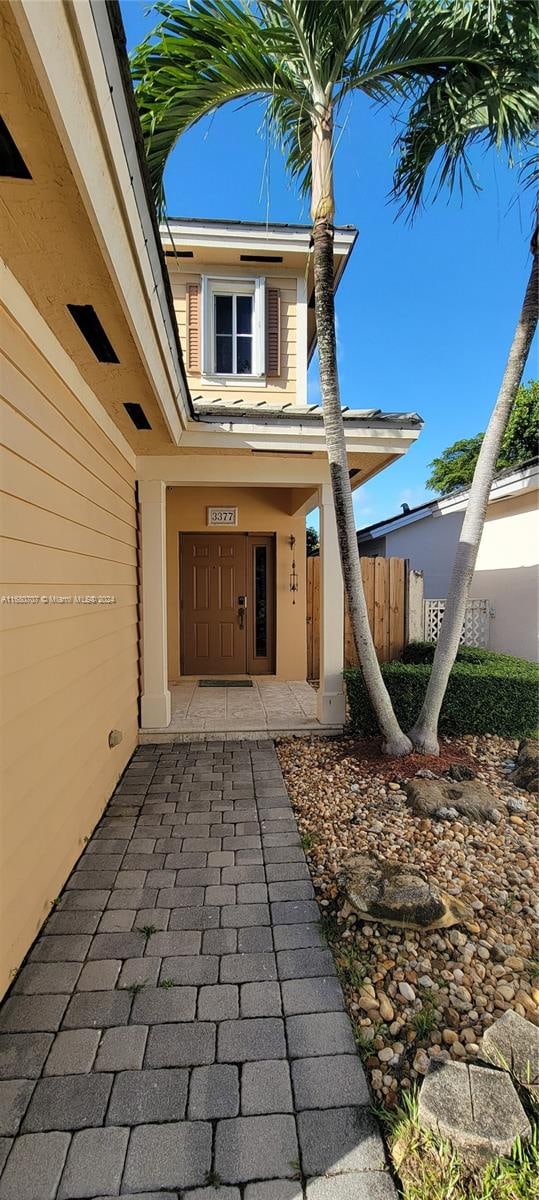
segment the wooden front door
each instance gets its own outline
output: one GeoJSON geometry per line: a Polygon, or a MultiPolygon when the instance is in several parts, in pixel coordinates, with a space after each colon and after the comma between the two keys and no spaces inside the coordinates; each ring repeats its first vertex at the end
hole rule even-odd
{"type": "Polygon", "coordinates": [[[247,588],[247,534],[202,533],[181,535],[182,673],[186,675],[234,675],[245,674],[247,670],[247,614],[244,604],[247,588]]]}

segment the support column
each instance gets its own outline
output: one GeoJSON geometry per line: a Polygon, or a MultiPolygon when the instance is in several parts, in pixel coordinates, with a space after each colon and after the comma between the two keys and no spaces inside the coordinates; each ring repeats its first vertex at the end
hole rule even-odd
{"type": "Polygon", "coordinates": [[[149,480],[138,483],[141,520],[142,569],[143,686],[143,692],[141,700],[141,728],[158,728],[168,726],[171,719],[171,698],[168,686],[166,599],[166,484],[160,480],[149,480]]]}
{"type": "Polygon", "coordinates": [[[331,486],[325,483],[320,489],[320,684],[318,695],[318,719],[324,725],[342,725],[345,720],[345,698],[342,674],[344,665],[344,597],[342,575],[331,486]]]}

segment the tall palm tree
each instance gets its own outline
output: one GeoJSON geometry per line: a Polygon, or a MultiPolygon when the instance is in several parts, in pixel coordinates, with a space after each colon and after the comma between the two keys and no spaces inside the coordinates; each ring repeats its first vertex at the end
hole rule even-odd
{"type": "Polygon", "coordinates": [[[410,96],[420,80],[433,81],[452,66],[464,64],[470,72],[489,72],[489,49],[482,22],[479,34],[468,23],[466,7],[454,0],[415,0],[409,5],[399,0],[259,0],[249,4],[226,0],[191,0],[177,5],[161,1],[156,6],[163,19],[156,30],[134,53],[132,66],[149,163],[158,204],[163,211],[163,173],[166,161],[179,136],[209,113],[232,101],[256,99],[265,101],[267,118],[285,152],[288,170],[311,197],[316,316],[323,413],[344,584],[357,653],[387,754],[402,755],[410,751],[411,743],[399,728],[379,667],[369,626],[360,568],[339,391],[335,335],[333,253],[335,128],[343,103],[355,90],[382,104],[396,95],[410,96]]]}
{"type": "MultiPolygon", "coordinates": [[[[539,119],[539,95],[537,65],[539,58],[539,27],[535,0],[490,0],[488,15],[492,36],[492,74],[472,73],[457,66],[442,78],[432,81],[411,109],[408,125],[401,142],[401,157],[396,171],[394,191],[414,213],[421,204],[430,169],[434,166],[434,196],[444,188],[462,187],[464,177],[475,183],[468,152],[473,144],[505,150],[511,161],[523,153],[527,161],[524,169],[528,186],[537,182],[537,155],[530,151],[539,119]]],[[[538,321],[539,279],[539,231],[536,219],[531,244],[531,269],[500,387],[478,457],[453,566],[446,606],[424,702],[410,735],[415,747],[424,753],[438,754],[438,720],[450,673],[456,656],[485,519],[489,496],[505,429],[519,388],[538,321]]],[[[479,1],[472,0],[470,18],[479,1]]]]}

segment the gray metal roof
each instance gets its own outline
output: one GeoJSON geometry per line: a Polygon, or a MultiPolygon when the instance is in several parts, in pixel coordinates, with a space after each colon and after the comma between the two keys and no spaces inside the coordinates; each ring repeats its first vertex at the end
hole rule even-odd
{"type": "MultiPolygon", "coordinates": [[[[207,225],[225,228],[230,226],[237,227],[251,227],[263,229],[278,229],[312,233],[312,222],[306,223],[297,223],[273,221],[265,221],[241,219],[213,218],[176,216],[167,215],[166,221],[161,224],[166,230],[166,222],[176,222],[180,224],[207,225]]],[[[348,225],[334,225],[336,232],[345,232],[357,234],[357,228],[349,223],[348,225]]]]}
{"type": "MultiPolygon", "coordinates": [[[[285,422],[294,424],[323,423],[323,411],[321,405],[301,405],[291,402],[268,401],[263,399],[254,403],[218,398],[212,400],[195,398],[193,402],[195,411],[199,419],[215,423],[224,421],[241,422],[285,422]]],[[[402,429],[423,427],[423,420],[417,413],[387,412],[374,408],[357,410],[346,407],[342,409],[345,424],[363,425],[371,427],[389,427],[402,429]]]]}

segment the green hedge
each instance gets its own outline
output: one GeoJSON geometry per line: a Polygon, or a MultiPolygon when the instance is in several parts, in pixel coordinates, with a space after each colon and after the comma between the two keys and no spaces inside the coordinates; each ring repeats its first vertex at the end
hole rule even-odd
{"type": "MultiPolygon", "coordinates": [[[[524,736],[536,732],[538,721],[539,668],[529,661],[480,649],[461,647],[450,677],[441,713],[439,728],[441,734],[488,733],[514,737],[524,736]]],[[[427,686],[435,646],[430,643],[412,643],[405,650],[402,661],[394,661],[382,665],[382,674],[392,700],[399,723],[405,729],[410,728],[419,713],[427,686]]],[[[359,736],[376,734],[377,727],[360,670],[348,669],[345,674],[352,729],[359,736]]]]}

